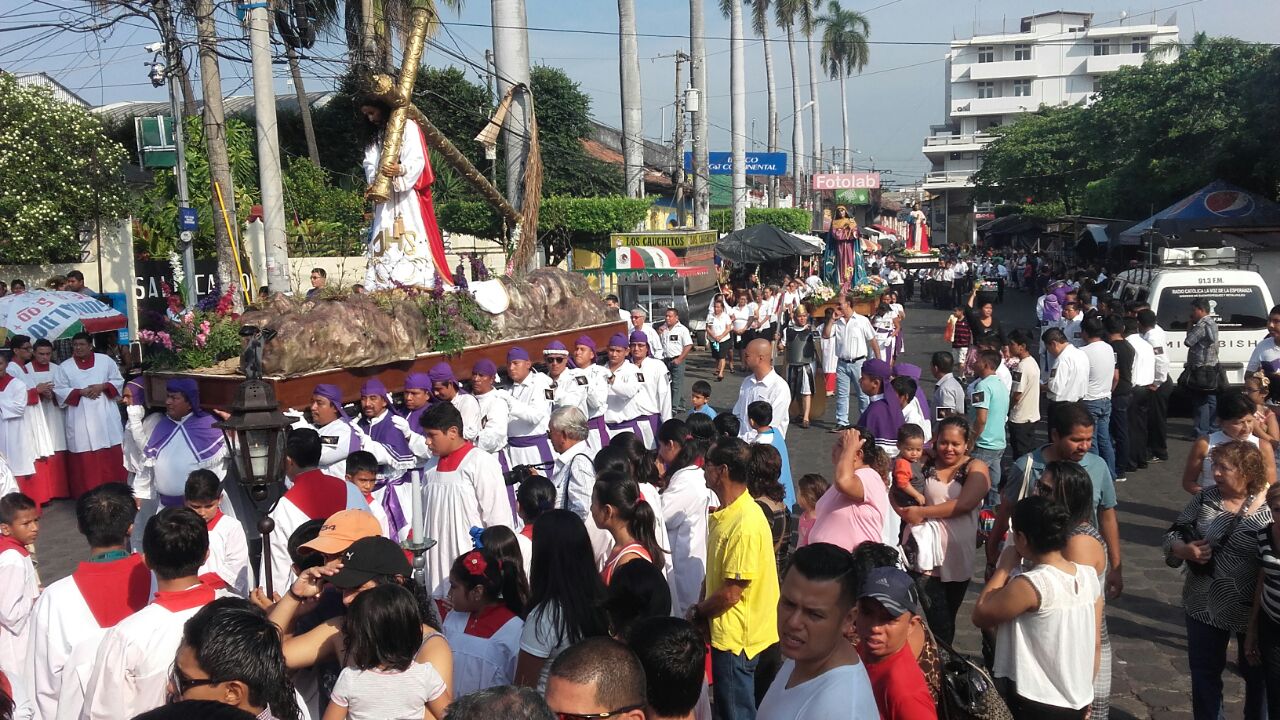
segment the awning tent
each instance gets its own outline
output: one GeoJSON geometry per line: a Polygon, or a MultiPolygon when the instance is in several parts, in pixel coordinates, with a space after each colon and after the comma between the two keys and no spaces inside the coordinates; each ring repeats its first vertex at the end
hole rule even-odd
{"type": "Polygon", "coordinates": [[[1148,233],[1169,234],[1181,234],[1196,230],[1216,228],[1255,228],[1280,226],[1280,206],[1261,196],[1218,179],[1185,198],[1119,234],[1122,245],[1138,245],[1148,233]]]}
{"type": "Polygon", "coordinates": [[[761,263],[804,256],[816,255],[822,253],[822,248],[816,247],[797,236],[770,225],[758,224],[726,235],[717,242],[716,251],[721,257],[739,264],[761,263]]]}

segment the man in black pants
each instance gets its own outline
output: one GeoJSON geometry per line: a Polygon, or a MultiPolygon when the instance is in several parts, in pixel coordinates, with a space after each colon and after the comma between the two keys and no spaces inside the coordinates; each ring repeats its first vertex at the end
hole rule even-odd
{"type": "Polygon", "coordinates": [[[1152,346],[1154,355],[1155,375],[1147,410],[1148,419],[1147,448],[1150,455],[1150,462],[1163,462],[1168,460],[1167,437],[1167,409],[1175,384],[1169,376],[1169,361],[1166,351],[1166,332],[1157,324],[1154,312],[1147,308],[1139,311],[1137,316],[1139,329],[1142,337],[1152,346]]]}

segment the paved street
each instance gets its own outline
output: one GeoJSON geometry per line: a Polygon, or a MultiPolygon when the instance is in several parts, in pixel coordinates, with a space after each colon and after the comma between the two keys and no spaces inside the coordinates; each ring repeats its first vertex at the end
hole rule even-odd
{"type": "MultiPolygon", "coordinates": [[[[1114,651],[1112,718],[1190,718],[1189,687],[1180,599],[1181,575],[1164,564],[1159,547],[1163,533],[1187,499],[1178,482],[1190,443],[1172,438],[1185,436],[1190,424],[1184,417],[1170,420],[1170,461],[1130,475],[1128,481],[1118,486],[1125,585],[1122,597],[1108,604],[1107,614],[1114,651]]],[[[69,573],[85,554],[86,546],[76,529],[72,503],[59,501],[46,508],[38,550],[42,578],[46,584],[69,573]]],[[[829,451],[833,436],[827,433],[835,410],[831,403],[824,418],[816,419],[808,431],[793,427],[788,436],[793,476],[817,471],[830,476],[829,451]]],[[[916,303],[908,303],[906,359],[927,369],[929,353],[946,348],[940,337],[946,314],[916,303]]],[[[1028,297],[1012,290],[996,313],[1008,330],[1031,327],[1033,304],[1028,297]]],[[[713,384],[713,407],[725,410],[733,405],[742,376],[738,375],[713,384]]],[[[962,608],[956,646],[977,655],[979,646],[978,633],[967,620],[972,605],[962,608]]],[[[696,379],[711,379],[712,363],[706,351],[694,351],[685,389],[696,379]]],[[[1243,688],[1237,676],[1228,669],[1226,696],[1234,700],[1228,707],[1228,717],[1240,717],[1243,688]]],[[[970,586],[970,603],[980,587],[970,586]]]]}

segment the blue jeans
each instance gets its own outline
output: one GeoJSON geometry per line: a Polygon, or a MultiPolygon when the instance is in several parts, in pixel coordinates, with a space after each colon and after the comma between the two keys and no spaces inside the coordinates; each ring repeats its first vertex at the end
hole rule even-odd
{"type": "Polygon", "coordinates": [[[1192,393],[1194,429],[1196,436],[1208,435],[1213,432],[1216,413],[1217,399],[1217,393],[1192,393]]]}
{"type": "Polygon", "coordinates": [[[1090,451],[1102,458],[1106,464],[1113,478],[1117,476],[1116,469],[1116,460],[1110,434],[1111,400],[1107,398],[1099,400],[1084,400],[1083,403],[1094,421],[1094,429],[1092,445],[1090,451]]]}
{"type": "Polygon", "coordinates": [[[1002,459],[1006,451],[1004,448],[997,450],[980,448],[976,447],[970,454],[970,458],[981,460],[989,466],[990,488],[993,493],[998,490],[1000,486],[1002,474],[1001,465],[1002,459]]]}
{"type": "Polygon", "coordinates": [[[1191,681],[1193,717],[1197,720],[1220,720],[1223,710],[1223,687],[1222,676],[1226,665],[1228,645],[1232,635],[1236,635],[1238,664],[1245,683],[1245,702],[1243,716],[1245,720],[1262,720],[1266,717],[1265,672],[1263,667],[1247,664],[1243,654],[1244,635],[1220,629],[1186,615],[1185,619],[1187,631],[1187,647],[1191,681]]]}
{"type": "Polygon", "coordinates": [[[870,401],[869,397],[863,393],[860,384],[860,378],[865,358],[852,362],[838,360],[836,370],[836,425],[841,426],[851,425],[849,414],[851,393],[856,391],[858,400],[859,416],[865,411],[870,401]]]}
{"type": "Polygon", "coordinates": [[[713,686],[714,717],[718,720],[753,720],[757,717],[754,688],[754,675],[761,655],[748,659],[744,652],[733,653],[712,648],[711,655],[713,686]]]}

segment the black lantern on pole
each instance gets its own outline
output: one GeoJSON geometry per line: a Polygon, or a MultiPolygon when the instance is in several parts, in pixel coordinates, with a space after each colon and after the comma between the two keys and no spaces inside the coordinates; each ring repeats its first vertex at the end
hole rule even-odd
{"type": "Polygon", "coordinates": [[[274,528],[274,522],[260,504],[273,497],[273,486],[284,481],[285,434],[292,421],[279,410],[273,387],[260,379],[260,355],[263,338],[256,328],[246,326],[241,332],[242,337],[249,338],[242,361],[242,368],[249,376],[237,389],[236,395],[229,409],[230,417],[215,425],[222,431],[229,453],[234,460],[239,482],[261,514],[258,526],[262,536],[264,579],[268,596],[273,594],[269,535],[274,528]],[[251,356],[258,362],[247,362],[251,356]]]}

